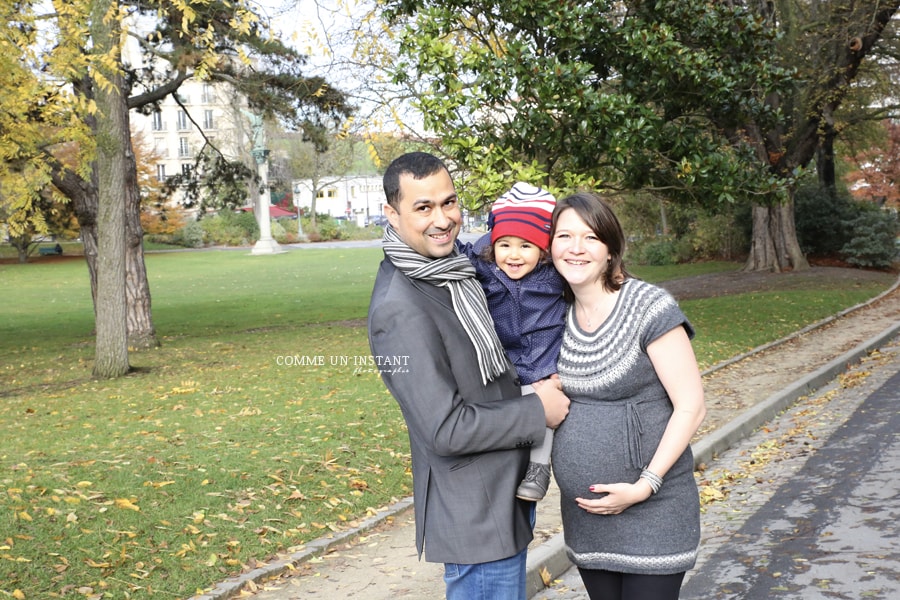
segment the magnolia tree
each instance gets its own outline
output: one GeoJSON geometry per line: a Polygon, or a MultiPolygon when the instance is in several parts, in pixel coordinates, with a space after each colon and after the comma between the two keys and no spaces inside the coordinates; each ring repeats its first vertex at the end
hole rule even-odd
{"type": "MultiPolygon", "coordinates": [[[[432,131],[466,176],[464,192],[490,199],[513,178],[539,179],[552,188],[594,187],[610,192],[643,189],[680,201],[709,205],[742,202],[753,205],[753,234],[747,270],[781,270],[808,266],[796,240],[791,192],[796,178],[841,129],[834,116],[852,88],[864,60],[894,35],[890,29],[899,2],[814,3],[804,2],[707,2],[698,0],[570,3],[546,0],[527,2],[441,0],[387,0],[380,4],[388,53],[375,53],[392,83],[420,110],[425,131],[432,131]]],[[[370,37],[359,42],[371,47],[370,37]]]]}

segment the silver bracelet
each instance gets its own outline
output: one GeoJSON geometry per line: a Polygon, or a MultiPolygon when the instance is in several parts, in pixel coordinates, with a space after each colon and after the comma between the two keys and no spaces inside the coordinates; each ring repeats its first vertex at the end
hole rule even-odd
{"type": "Polygon", "coordinates": [[[651,487],[652,495],[655,495],[660,489],[663,483],[663,479],[645,467],[640,474],[640,479],[646,480],[651,487]]]}

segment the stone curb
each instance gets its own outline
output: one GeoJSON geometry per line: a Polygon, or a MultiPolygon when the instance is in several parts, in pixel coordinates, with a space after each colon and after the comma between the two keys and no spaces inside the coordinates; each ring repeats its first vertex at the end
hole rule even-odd
{"type": "MultiPolygon", "coordinates": [[[[710,461],[716,454],[725,450],[777,415],[797,399],[830,381],[847,368],[900,332],[900,323],[898,323],[756,405],[729,422],[706,435],[692,446],[696,465],[710,461]]],[[[296,569],[301,564],[326,553],[336,546],[346,542],[384,523],[413,506],[413,497],[407,497],[389,506],[363,521],[354,528],[311,541],[296,552],[269,562],[263,566],[224,581],[200,595],[193,596],[188,600],[226,600],[238,596],[241,591],[296,569]]],[[[556,579],[572,566],[566,554],[563,533],[558,533],[528,553],[526,586],[529,598],[546,588],[542,572],[551,579],[556,579]]],[[[858,304],[783,338],[761,346],[713,366],[703,372],[704,376],[746,358],[787,342],[877,301],[896,290],[900,284],[899,278],[891,288],[864,303],[858,304]]]]}

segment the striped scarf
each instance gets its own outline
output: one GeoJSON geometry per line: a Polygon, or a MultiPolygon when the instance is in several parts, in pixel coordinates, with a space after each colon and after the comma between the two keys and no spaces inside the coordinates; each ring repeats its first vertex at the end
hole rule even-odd
{"type": "Polygon", "coordinates": [[[454,311],[473,344],[477,354],[482,380],[485,385],[508,369],[509,363],[493,325],[483,290],[475,278],[475,269],[467,257],[454,250],[452,254],[438,259],[427,258],[416,252],[400,239],[394,228],[387,224],[384,232],[383,247],[385,254],[395,267],[411,279],[424,281],[437,286],[449,288],[454,311]]]}

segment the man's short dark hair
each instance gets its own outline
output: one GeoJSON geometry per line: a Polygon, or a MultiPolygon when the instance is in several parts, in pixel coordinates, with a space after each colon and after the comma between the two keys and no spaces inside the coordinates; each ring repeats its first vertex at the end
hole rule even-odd
{"type": "Polygon", "coordinates": [[[395,209],[399,208],[400,200],[400,179],[402,175],[410,175],[417,180],[426,178],[442,170],[450,172],[441,159],[429,153],[423,152],[410,152],[395,159],[388,167],[383,177],[383,186],[386,199],[389,205],[395,209]]]}

